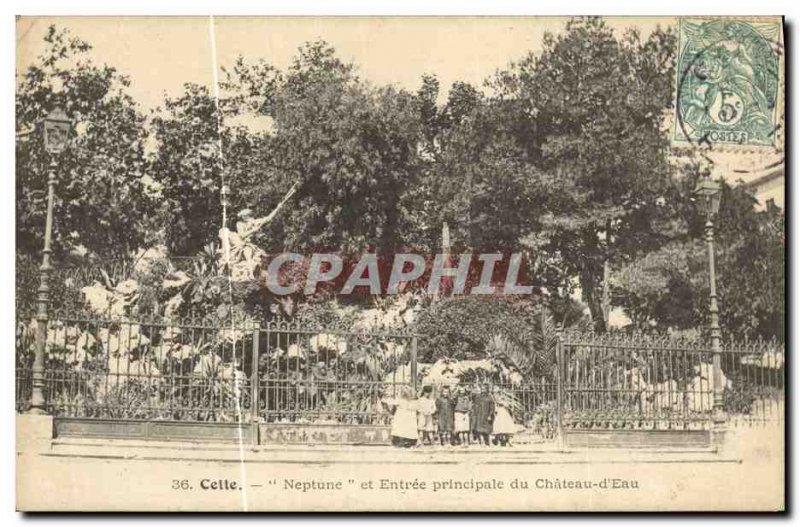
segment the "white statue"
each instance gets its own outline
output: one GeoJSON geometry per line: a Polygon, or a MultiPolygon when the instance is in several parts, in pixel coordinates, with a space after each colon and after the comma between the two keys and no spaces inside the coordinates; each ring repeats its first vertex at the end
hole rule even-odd
{"type": "Polygon", "coordinates": [[[252,238],[260,229],[274,218],[282,207],[292,196],[296,190],[296,183],[272,212],[267,216],[260,218],[254,218],[251,209],[244,209],[238,213],[239,219],[236,224],[236,231],[232,231],[226,227],[220,228],[219,235],[222,244],[219,253],[219,269],[223,271],[228,268],[233,281],[238,282],[253,280],[254,272],[261,259],[266,253],[252,242],[252,238]]]}

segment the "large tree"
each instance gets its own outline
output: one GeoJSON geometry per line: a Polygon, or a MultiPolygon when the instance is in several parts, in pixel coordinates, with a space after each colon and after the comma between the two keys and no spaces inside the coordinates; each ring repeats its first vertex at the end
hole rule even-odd
{"type": "Polygon", "coordinates": [[[218,231],[221,227],[221,172],[224,167],[220,156],[217,107],[214,99],[206,87],[187,83],[184,93],[180,97],[166,99],[163,109],[158,110],[152,121],[154,136],[157,142],[157,151],[151,163],[153,176],[162,188],[163,206],[161,213],[167,246],[172,254],[187,256],[195,254],[206,244],[216,240],[218,231]]]}
{"type": "Polygon", "coordinates": [[[148,189],[145,167],[145,119],[126,90],[130,80],[111,66],[97,66],[90,59],[91,45],[51,25],[45,37],[46,49],[17,79],[16,110],[16,202],[17,248],[19,254],[35,255],[42,249],[46,208],[47,175],[51,157],[45,152],[40,121],[57,106],[61,106],[73,120],[74,130],[69,146],[57,159],[57,181],[54,214],[54,252],[59,259],[72,249],[82,247],[92,254],[104,257],[123,257],[143,244],[154,232],[154,204],[148,189]]]}
{"type": "Polygon", "coordinates": [[[506,101],[516,123],[508,126],[526,153],[528,161],[536,166],[547,182],[536,187],[546,193],[540,211],[542,229],[528,233],[527,241],[533,252],[546,256],[550,268],[559,268],[563,272],[562,285],[575,276],[598,331],[606,329],[602,293],[605,263],[623,260],[651,246],[659,246],[662,235],[659,225],[671,214],[665,205],[675,189],[668,157],[668,139],[663,126],[663,115],[671,104],[674,69],[674,34],[658,29],[644,40],[634,30],[619,36],[599,18],[582,18],[569,21],[564,31],[556,35],[546,34],[540,54],[530,54],[496,77],[493,83],[500,99],[506,101]]]}
{"type": "Polygon", "coordinates": [[[330,248],[359,251],[371,246],[383,251],[402,245],[405,219],[401,199],[417,181],[419,171],[417,150],[420,128],[413,95],[401,90],[375,87],[358,78],[353,66],[338,59],[331,47],[321,41],[304,45],[286,72],[278,72],[264,63],[247,66],[241,63],[234,69],[227,87],[238,89],[260,118],[268,117],[273,125],[263,146],[269,166],[260,181],[251,181],[250,198],[256,201],[270,201],[297,182],[298,190],[291,204],[263,234],[263,244],[297,248],[330,248]]]}
{"type": "Polygon", "coordinates": [[[539,180],[537,167],[531,164],[509,126],[515,120],[509,116],[504,102],[486,96],[469,84],[457,82],[451,87],[445,104],[439,107],[433,106],[438,94],[438,83],[434,77],[426,76],[417,95],[419,109],[424,126],[423,138],[424,168],[420,189],[415,193],[415,206],[419,213],[416,224],[417,235],[426,245],[438,246],[442,223],[450,226],[454,245],[476,249],[512,251],[518,249],[520,234],[536,228],[538,200],[537,185],[539,180]]]}
{"type": "Polygon", "coordinates": [[[255,215],[269,213],[287,190],[287,178],[282,178],[275,165],[276,154],[273,149],[274,130],[268,125],[264,127],[262,109],[265,94],[279,73],[263,61],[249,66],[241,56],[221,80],[219,100],[206,86],[187,83],[181,96],[166,99],[162,108],[156,109],[152,120],[153,133],[159,147],[151,163],[153,176],[160,185],[163,204],[161,214],[165,228],[166,243],[172,253],[178,255],[194,255],[208,243],[217,242],[222,222],[221,194],[223,179],[229,188],[229,228],[235,223],[237,213],[244,209],[251,209],[255,215]]]}

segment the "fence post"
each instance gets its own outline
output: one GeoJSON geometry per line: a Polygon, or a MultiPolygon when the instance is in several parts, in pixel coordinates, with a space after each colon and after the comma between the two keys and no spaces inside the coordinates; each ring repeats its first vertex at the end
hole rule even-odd
{"type": "Polygon", "coordinates": [[[562,333],[560,329],[557,331],[556,354],[556,424],[559,444],[563,447],[565,443],[563,431],[563,381],[562,377],[564,360],[562,333]]]}
{"type": "Polygon", "coordinates": [[[412,387],[414,398],[417,394],[417,349],[418,339],[416,335],[412,336],[411,357],[411,377],[412,387]]]}
{"type": "Polygon", "coordinates": [[[260,395],[258,370],[259,360],[259,347],[260,325],[256,325],[253,331],[252,345],[251,382],[251,427],[253,440],[254,444],[258,444],[258,416],[260,403],[259,399],[260,395]]]}

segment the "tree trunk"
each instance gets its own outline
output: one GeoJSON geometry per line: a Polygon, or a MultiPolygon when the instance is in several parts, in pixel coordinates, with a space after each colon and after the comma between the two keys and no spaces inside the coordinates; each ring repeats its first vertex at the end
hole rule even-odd
{"type": "Polygon", "coordinates": [[[605,333],[607,329],[605,320],[601,295],[599,290],[600,284],[597,275],[593,273],[587,268],[581,273],[580,282],[583,299],[589,307],[595,331],[599,333],[605,333]]]}

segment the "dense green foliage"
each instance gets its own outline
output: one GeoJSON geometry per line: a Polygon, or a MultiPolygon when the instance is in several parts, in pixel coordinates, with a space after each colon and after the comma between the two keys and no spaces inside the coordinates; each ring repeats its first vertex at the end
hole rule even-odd
{"type": "Polygon", "coordinates": [[[495,83],[505,98],[512,99],[517,114],[529,118],[523,137],[531,161],[548,177],[540,187],[546,194],[540,230],[528,233],[531,247],[549,257],[557,255],[558,281],[576,276],[585,301],[589,306],[598,331],[606,328],[600,304],[604,262],[617,261],[658,246],[660,237],[657,225],[663,210],[659,205],[670,196],[672,182],[668,157],[668,139],[661,129],[662,114],[671,104],[675,39],[672,32],[657,30],[644,41],[634,31],[618,37],[599,18],[572,20],[562,35],[545,37],[542,54],[526,56],[507,73],[499,75],[495,83]]]}
{"type": "Polygon", "coordinates": [[[433,362],[439,359],[479,359],[497,355],[513,363],[517,371],[529,376],[551,374],[550,367],[554,358],[556,333],[559,328],[586,329],[588,319],[583,316],[568,315],[569,309],[549,308],[542,303],[533,303],[525,299],[506,297],[474,297],[454,298],[432,303],[423,310],[413,327],[414,331],[424,336],[425,346],[420,358],[421,362],[433,362]]]}
{"type": "MultiPolygon", "coordinates": [[[[206,87],[191,84],[146,118],[125,90],[129,81],[110,66],[95,67],[88,58],[89,45],[51,27],[47,52],[17,80],[17,251],[36,259],[41,249],[47,164],[36,122],[61,103],[77,122],[71,148],[60,158],[54,236],[60,261],[72,249],[83,248],[94,258],[124,257],[157,241],[165,244],[174,257],[204,252],[212,261],[221,221],[220,193],[223,175],[231,190],[228,225],[234,227],[236,212],[249,207],[257,217],[269,214],[294,183],[299,189],[278,216],[254,240],[267,251],[333,249],[352,254],[371,249],[386,252],[401,248],[432,252],[440,246],[443,223],[450,227],[454,249],[524,251],[528,276],[546,292],[548,306],[576,321],[570,298],[578,286],[597,330],[605,330],[603,289],[612,286],[611,305],[623,307],[637,326],[688,328],[706,323],[707,283],[702,224],[690,196],[700,171],[693,165],[677,166],[669,156],[669,143],[663,120],[673,101],[675,34],[659,29],[644,38],[632,32],[617,34],[598,18],[570,20],[563,32],[545,36],[541,52],[531,53],[489,79],[485,89],[454,82],[441,103],[439,82],[434,75],[425,75],[417,92],[369,84],[325,42],[306,43],[286,70],[240,59],[226,75],[218,103],[206,87]]],[[[784,316],[784,231],[782,214],[754,212],[752,199],[743,190],[726,187],[717,238],[720,303],[725,331],[781,336],[784,316]]],[[[453,300],[432,305],[419,323],[439,336],[431,348],[433,356],[465,356],[485,350],[499,327],[519,341],[539,312],[533,301],[492,304],[484,300],[453,300]]],[[[229,296],[209,279],[197,309],[214,308],[229,296]]],[[[244,293],[235,303],[244,309],[265,309],[244,293]]]]}
{"type": "MultiPolygon", "coordinates": [[[[724,185],[720,212],[715,222],[715,247],[718,297],[721,325],[728,334],[783,338],[785,331],[785,258],[784,217],[782,212],[770,209],[759,212],[753,212],[754,198],[741,189],[724,185]]],[[[615,303],[624,307],[639,329],[651,324],[676,329],[694,328],[708,324],[709,273],[707,248],[703,236],[705,221],[694,208],[686,207],[679,219],[684,228],[674,230],[668,242],[657,249],[620,267],[613,277],[613,293],[615,303]]],[[[689,202],[691,179],[684,183],[685,202],[689,202]]]]}
{"type": "Polygon", "coordinates": [[[130,81],[110,66],[97,66],[89,60],[90,45],[52,26],[46,35],[47,49],[18,79],[16,98],[16,194],[17,250],[27,254],[37,254],[42,248],[47,195],[48,168],[52,159],[45,151],[41,131],[41,120],[58,105],[62,106],[75,122],[71,147],[57,158],[57,198],[55,203],[54,248],[57,257],[78,246],[106,257],[124,256],[151,240],[156,230],[155,204],[147,190],[145,147],[147,132],[144,116],[125,90],[130,81]]]}

